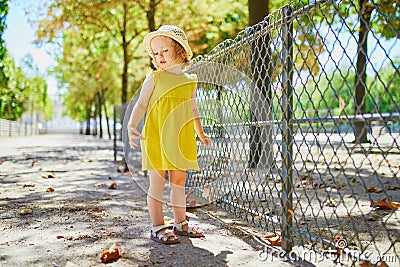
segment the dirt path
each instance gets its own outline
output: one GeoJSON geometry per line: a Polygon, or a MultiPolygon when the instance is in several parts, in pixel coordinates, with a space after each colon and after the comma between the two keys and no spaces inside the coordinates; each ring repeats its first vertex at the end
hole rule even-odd
{"type": "MultiPolygon", "coordinates": [[[[273,262],[261,261],[257,256],[262,246],[249,237],[231,228],[227,218],[221,220],[208,214],[212,213],[222,218],[227,214],[214,208],[210,211],[199,210],[190,214],[194,223],[199,223],[206,233],[206,238],[202,239],[181,238],[181,244],[169,246],[160,245],[149,240],[149,227],[150,223],[145,202],[146,194],[134,182],[130,174],[117,173],[113,160],[112,142],[88,136],[74,135],[45,135],[16,138],[0,139],[0,177],[1,181],[0,196],[0,266],[102,266],[100,259],[101,252],[116,242],[121,243],[123,257],[109,266],[264,266],[268,265],[283,266],[292,264],[277,260],[273,262]],[[23,209],[31,210],[33,214],[19,215],[23,209]],[[117,189],[108,189],[114,182],[117,189]]],[[[136,179],[147,179],[137,175],[136,179]]]]}

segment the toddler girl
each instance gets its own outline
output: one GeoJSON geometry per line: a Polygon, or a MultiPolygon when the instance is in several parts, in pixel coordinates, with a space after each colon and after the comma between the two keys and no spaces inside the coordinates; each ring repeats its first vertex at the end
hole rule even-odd
{"type": "Polygon", "coordinates": [[[138,146],[135,140],[140,139],[142,154],[142,170],[148,170],[150,182],[147,198],[149,212],[153,226],[151,230],[150,238],[155,241],[166,244],[178,243],[179,240],[176,235],[183,235],[191,237],[203,237],[205,233],[196,227],[189,226],[186,217],[186,197],[185,193],[186,173],[188,169],[195,170],[199,169],[197,158],[197,151],[195,135],[195,130],[202,144],[208,146],[211,139],[205,134],[201,124],[195,100],[196,92],[197,76],[184,73],[183,69],[190,61],[192,54],[186,35],[180,28],[175,26],[166,25],[146,35],[144,39],[144,44],[157,70],[150,73],[143,83],[139,97],[133,109],[127,126],[130,146],[134,148],[138,146]],[[162,208],[162,198],[165,182],[166,171],[168,171],[171,190],[171,200],[175,222],[172,231],[169,226],[164,224],[164,218],[162,208]],[[142,134],[136,128],[146,112],[146,119],[142,134]]]}

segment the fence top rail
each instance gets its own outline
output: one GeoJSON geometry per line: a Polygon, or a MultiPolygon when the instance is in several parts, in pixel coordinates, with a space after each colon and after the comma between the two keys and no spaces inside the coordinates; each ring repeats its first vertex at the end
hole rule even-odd
{"type": "MultiPolygon", "coordinates": [[[[369,114],[346,115],[317,118],[292,119],[288,122],[293,125],[296,124],[308,124],[326,122],[343,122],[354,121],[352,122],[369,121],[400,120],[400,113],[367,113],[369,114]]],[[[281,124],[283,120],[262,120],[264,121],[244,122],[227,123],[209,124],[205,124],[204,127],[225,128],[237,127],[238,126],[259,127],[263,126],[281,124]]]]}

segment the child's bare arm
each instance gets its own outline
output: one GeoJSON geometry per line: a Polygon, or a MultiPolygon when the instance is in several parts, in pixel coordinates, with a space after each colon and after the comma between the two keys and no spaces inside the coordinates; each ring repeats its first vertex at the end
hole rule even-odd
{"type": "Polygon", "coordinates": [[[194,120],[194,127],[196,132],[199,137],[202,144],[202,145],[209,146],[211,141],[209,136],[205,134],[205,133],[200,120],[200,116],[196,102],[195,98],[196,96],[196,90],[194,90],[194,92],[192,94],[192,109],[194,120]]]}
{"type": "Polygon", "coordinates": [[[133,140],[140,139],[145,139],[141,134],[136,128],[142,118],[147,110],[148,105],[149,101],[154,89],[154,75],[152,74],[148,75],[143,83],[139,97],[135,105],[132,110],[130,118],[127,125],[128,130],[129,142],[132,149],[138,146],[133,140]]]}

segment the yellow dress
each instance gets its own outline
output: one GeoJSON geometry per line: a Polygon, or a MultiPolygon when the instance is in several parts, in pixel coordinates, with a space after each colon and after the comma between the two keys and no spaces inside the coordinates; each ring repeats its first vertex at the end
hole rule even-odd
{"type": "Polygon", "coordinates": [[[188,74],[176,75],[168,73],[165,71],[154,71],[154,90],[150,99],[143,130],[144,140],[141,140],[142,158],[142,170],[199,170],[197,159],[197,149],[195,136],[192,106],[192,93],[196,89],[197,81],[197,76],[188,74]]]}

